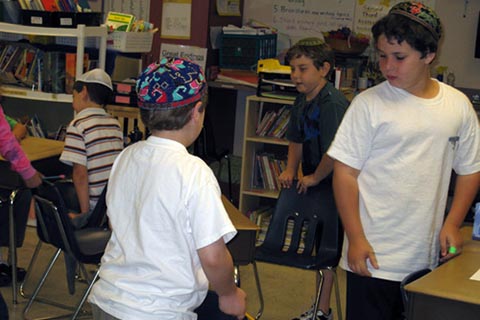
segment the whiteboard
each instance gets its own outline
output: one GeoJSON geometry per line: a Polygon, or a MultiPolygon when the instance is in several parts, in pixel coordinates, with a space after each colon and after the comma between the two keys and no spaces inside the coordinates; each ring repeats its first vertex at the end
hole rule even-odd
{"type": "MultiPolygon", "coordinates": [[[[325,31],[335,30],[342,27],[348,27],[356,32],[364,33],[369,35],[371,26],[380,18],[384,16],[392,6],[404,0],[272,0],[245,0],[244,9],[244,24],[252,19],[263,24],[276,28],[278,31],[278,41],[277,48],[280,52],[283,48],[287,48],[300,39],[313,36],[322,38],[322,32],[325,31]]],[[[425,0],[421,2],[435,9],[435,0],[425,0]]]]}

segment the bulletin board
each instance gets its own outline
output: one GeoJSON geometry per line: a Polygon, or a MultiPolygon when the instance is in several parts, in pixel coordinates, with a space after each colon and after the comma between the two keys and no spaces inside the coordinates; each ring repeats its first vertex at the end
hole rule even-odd
{"type": "MultiPolygon", "coordinates": [[[[244,24],[251,19],[278,29],[280,41],[287,42],[283,44],[287,47],[301,38],[312,36],[318,37],[322,37],[322,31],[326,31],[335,30],[342,27],[348,27],[356,32],[370,34],[370,29],[374,22],[386,14],[392,6],[404,0],[272,0],[245,0],[244,15],[244,24]]],[[[435,0],[425,0],[421,2],[435,9],[435,0]]]]}

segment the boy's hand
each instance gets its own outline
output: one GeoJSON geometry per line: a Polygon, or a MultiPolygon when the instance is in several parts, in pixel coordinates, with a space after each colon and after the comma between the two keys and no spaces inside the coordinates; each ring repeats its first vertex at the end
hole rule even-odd
{"type": "Polygon", "coordinates": [[[455,225],[446,222],[441,229],[439,238],[441,249],[440,256],[441,254],[440,262],[442,263],[458,255],[462,252],[463,244],[463,238],[461,234],[460,229],[455,225]]]}
{"type": "Polygon", "coordinates": [[[219,307],[221,311],[227,314],[235,316],[239,319],[244,319],[246,311],[246,293],[240,288],[236,287],[236,290],[231,294],[219,296],[219,307]]]}
{"type": "Polygon", "coordinates": [[[319,182],[315,176],[314,174],[313,174],[302,177],[300,180],[299,178],[299,180],[296,187],[297,187],[298,193],[306,193],[307,189],[312,186],[316,186],[319,182]]]}
{"type": "Polygon", "coordinates": [[[379,269],[375,254],[373,249],[369,243],[365,238],[352,241],[349,238],[348,261],[348,265],[351,270],[358,275],[371,277],[371,273],[368,269],[367,263],[367,259],[369,259],[371,264],[375,269],[379,269]]]}
{"type": "Polygon", "coordinates": [[[281,173],[278,178],[279,181],[282,188],[290,188],[292,185],[295,174],[292,170],[287,169],[281,173]]]}

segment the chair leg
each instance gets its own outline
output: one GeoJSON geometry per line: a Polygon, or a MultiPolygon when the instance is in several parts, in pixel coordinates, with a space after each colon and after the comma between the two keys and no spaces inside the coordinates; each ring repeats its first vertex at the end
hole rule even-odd
{"type": "Polygon", "coordinates": [[[19,190],[13,190],[10,195],[9,200],[10,201],[9,206],[9,245],[10,265],[12,272],[11,276],[12,278],[12,293],[13,305],[17,304],[17,263],[16,246],[16,242],[14,214],[14,204],[16,196],[19,190]]]}
{"type": "Polygon", "coordinates": [[[59,256],[62,251],[61,249],[57,249],[55,253],[49,263],[46,269],[46,270],[41,278],[27,304],[23,312],[25,320],[26,318],[27,320],[27,314],[31,307],[39,292],[46,280],[48,275],[53,267],[59,256]]]}
{"type": "Polygon", "coordinates": [[[258,311],[255,317],[256,320],[261,318],[260,317],[262,316],[264,308],[264,303],[263,294],[261,288],[260,280],[259,278],[257,266],[255,261],[252,261],[253,270],[254,270],[255,281],[256,283],[259,300],[260,306],[258,311]]]}
{"type": "Polygon", "coordinates": [[[324,270],[320,269],[318,271],[318,278],[316,282],[316,295],[314,305],[313,307],[312,320],[315,320],[319,305],[321,295],[323,287],[324,276],[323,271],[324,270]]]}
{"type": "Polygon", "coordinates": [[[87,299],[89,294],[92,289],[94,284],[98,278],[100,269],[98,268],[94,275],[94,277],[89,281],[87,289],[83,295],[82,298],[78,304],[74,314],[73,315],[71,319],[71,320],[75,320],[79,314],[84,304],[87,299]]]}
{"type": "Polygon", "coordinates": [[[26,275],[23,281],[20,286],[19,290],[20,294],[23,298],[27,298],[31,297],[27,295],[24,290],[25,285],[29,279],[31,274],[31,270],[35,269],[33,267],[37,259],[43,243],[41,240],[38,240],[34,253],[30,261],[28,266],[26,275]]]}

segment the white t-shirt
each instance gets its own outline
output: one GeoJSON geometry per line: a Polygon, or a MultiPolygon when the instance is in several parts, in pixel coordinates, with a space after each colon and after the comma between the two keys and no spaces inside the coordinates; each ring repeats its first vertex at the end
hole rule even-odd
{"type": "Polygon", "coordinates": [[[221,238],[227,242],[235,236],[236,232],[221,201],[221,192],[212,170],[199,158],[189,154],[184,146],[175,141],[151,136],[148,140],[139,142],[127,148],[119,155],[112,168],[107,195],[108,214],[113,232],[103,257],[100,272],[100,279],[95,285],[89,299],[106,312],[120,319],[197,319],[196,314],[192,312],[204,300],[208,287],[208,282],[201,266],[197,250],[211,244],[221,238]]]}
{"type": "MultiPolygon", "coordinates": [[[[431,99],[424,99],[411,95],[407,91],[391,86],[387,81],[358,95],[352,102],[328,152],[331,157],[360,171],[358,178],[360,218],[367,238],[374,250],[379,266],[377,270],[368,265],[373,277],[396,281],[402,280],[408,273],[427,267],[433,268],[437,264],[439,255],[439,234],[443,221],[450,178],[452,167],[460,176],[480,171],[480,134],[478,120],[470,101],[458,90],[441,83],[438,95],[431,99]]],[[[348,271],[347,257],[348,239],[345,238],[340,266],[348,271]]]]}

